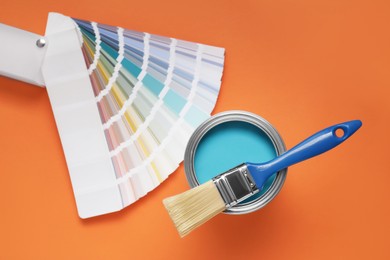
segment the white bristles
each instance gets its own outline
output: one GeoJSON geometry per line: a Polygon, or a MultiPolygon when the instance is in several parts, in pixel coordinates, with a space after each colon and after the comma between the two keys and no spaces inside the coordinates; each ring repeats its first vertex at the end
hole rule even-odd
{"type": "Polygon", "coordinates": [[[199,186],[189,190],[181,194],[164,199],[163,202],[180,235],[182,237],[183,237],[199,226],[226,209],[225,203],[213,181],[211,180],[199,186]]]}

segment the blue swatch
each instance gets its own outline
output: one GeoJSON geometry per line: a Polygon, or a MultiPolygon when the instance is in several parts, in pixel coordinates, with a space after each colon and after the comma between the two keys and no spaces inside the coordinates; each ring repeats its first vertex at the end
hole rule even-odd
{"type": "Polygon", "coordinates": [[[168,107],[178,115],[185,105],[187,101],[181,96],[174,91],[175,90],[170,89],[165,96],[163,100],[164,100],[164,102],[167,106],[168,107]]]}

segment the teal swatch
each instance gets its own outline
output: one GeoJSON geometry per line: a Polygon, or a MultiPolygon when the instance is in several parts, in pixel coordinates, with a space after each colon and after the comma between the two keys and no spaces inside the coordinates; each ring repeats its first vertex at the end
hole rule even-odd
{"type": "Polygon", "coordinates": [[[117,59],[118,55],[119,56],[118,52],[105,43],[103,42],[102,41],[100,45],[103,50],[110,55],[113,59],[117,59]]]}
{"type": "Polygon", "coordinates": [[[174,91],[175,90],[170,89],[165,96],[163,100],[164,100],[164,102],[167,106],[168,107],[178,115],[185,105],[186,104],[186,100],[181,96],[174,91]]]}
{"type": "Polygon", "coordinates": [[[87,36],[87,38],[89,38],[94,44],[96,41],[96,37],[88,31],[86,29],[82,28],[79,29],[83,32],[81,33],[87,36]]]}
{"type": "Polygon", "coordinates": [[[123,59],[122,62],[122,66],[131,74],[136,78],[138,77],[141,72],[141,68],[138,67],[130,61],[126,59],[123,59]]]}
{"type": "Polygon", "coordinates": [[[148,74],[146,74],[142,81],[142,82],[157,98],[159,95],[159,94],[162,90],[164,86],[163,83],[162,83],[153,77],[148,74]]]}

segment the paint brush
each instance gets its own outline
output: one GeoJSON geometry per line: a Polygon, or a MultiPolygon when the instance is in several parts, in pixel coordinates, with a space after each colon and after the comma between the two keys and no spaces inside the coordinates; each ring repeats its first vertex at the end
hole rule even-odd
{"type": "Polygon", "coordinates": [[[268,178],[277,172],[292,165],[323,153],[335,147],[347,139],[361,127],[362,123],[360,120],[354,120],[329,127],[313,135],[283,154],[266,163],[244,163],[217,176],[205,183],[181,194],[164,199],[163,202],[181,237],[185,236],[194,229],[226,209],[230,208],[257,193],[262,189],[268,178]]]}

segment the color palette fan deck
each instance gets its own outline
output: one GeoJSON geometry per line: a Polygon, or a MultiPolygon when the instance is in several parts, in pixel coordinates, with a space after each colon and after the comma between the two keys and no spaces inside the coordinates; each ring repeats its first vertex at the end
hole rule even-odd
{"type": "Polygon", "coordinates": [[[196,127],[211,115],[220,89],[224,58],[224,49],[196,43],[75,19],[51,13],[46,34],[50,43],[47,53],[48,58],[43,65],[43,73],[66,157],[80,216],[84,218],[119,210],[131,204],[155,188],[175,170],[183,159],[185,147],[190,136],[196,127]],[[74,56],[78,63],[82,56],[85,73],[65,65],[74,56]],[[71,44],[71,40],[65,39],[73,31],[72,38],[78,38],[78,44],[71,44]],[[68,42],[67,46],[60,50],[53,49],[55,45],[64,45],[68,42]],[[63,24],[63,26],[50,27],[50,19],[52,24],[63,24]],[[58,73],[52,70],[53,66],[60,67],[58,73]]]}

